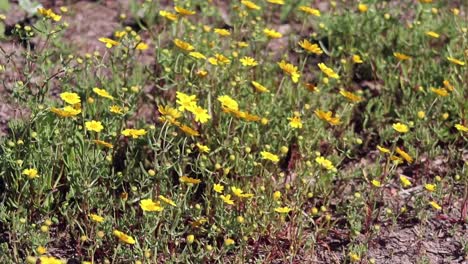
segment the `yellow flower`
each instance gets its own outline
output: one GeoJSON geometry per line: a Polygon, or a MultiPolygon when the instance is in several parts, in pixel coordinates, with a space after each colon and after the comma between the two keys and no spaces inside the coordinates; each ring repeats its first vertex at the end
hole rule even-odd
{"type": "Polygon", "coordinates": [[[100,140],[91,140],[95,143],[102,146],[110,148],[113,148],[113,145],[110,143],[100,140]]]}
{"type": "Polygon", "coordinates": [[[320,11],[317,9],[312,8],[307,6],[301,6],[300,5],[299,10],[304,12],[315,16],[320,17],[321,15],[320,11]]]}
{"type": "Polygon", "coordinates": [[[210,148],[209,147],[199,143],[196,143],[197,148],[202,152],[208,153],[210,150],[210,148]]]}
{"type": "Polygon", "coordinates": [[[368,11],[368,6],[364,4],[360,3],[358,5],[358,10],[362,13],[364,13],[368,11]]]}
{"type": "Polygon", "coordinates": [[[433,201],[429,202],[429,203],[433,208],[437,210],[441,210],[442,208],[437,202],[433,201]]]}
{"type": "Polygon", "coordinates": [[[458,131],[463,132],[468,132],[468,127],[465,126],[461,124],[455,124],[454,126],[458,131]]]}
{"type": "Polygon", "coordinates": [[[282,34],[272,29],[265,28],[263,31],[265,35],[271,38],[281,38],[282,36],[282,34]]]}
{"type": "Polygon", "coordinates": [[[256,90],[257,91],[262,93],[269,92],[269,90],[265,87],[259,83],[254,81],[251,81],[251,83],[254,87],[256,90]]]}
{"type": "Polygon", "coordinates": [[[248,57],[244,57],[240,59],[240,61],[242,64],[242,65],[247,67],[250,66],[254,66],[258,65],[258,63],[254,58],[248,57]]]}
{"type": "Polygon", "coordinates": [[[289,213],[292,209],[286,206],[284,207],[278,207],[274,209],[274,211],[280,213],[285,214],[289,213]]]}
{"type": "Polygon", "coordinates": [[[372,185],[379,188],[380,187],[382,186],[380,181],[374,179],[374,180],[371,181],[372,185]]]}
{"type": "Polygon", "coordinates": [[[198,184],[202,181],[199,179],[197,179],[186,176],[183,176],[179,178],[179,181],[184,183],[197,184],[198,184]]]}
{"type": "Polygon", "coordinates": [[[232,33],[228,30],[226,29],[216,28],[215,27],[214,32],[217,34],[221,36],[230,36],[231,34],[232,33]]]}
{"type": "Polygon", "coordinates": [[[100,223],[104,222],[104,217],[100,216],[96,214],[88,214],[88,215],[91,219],[91,220],[95,222],[100,223]]]}
{"type": "Polygon", "coordinates": [[[313,44],[306,39],[302,40],[304,41],[298,43],[302,48],[311,53],[313,53],[319,55],[323,53],[323,52],[320,47],[316,44],[313,44]]]}
{"type": "Polygon", "coordinates": [[[193,11],[177,6],[175,6],[174,9],[178,14],[188,16],[196,14],[196,13],[197,12],[193,11]]]}
{"type": "Polygon", "coordinates": [[[382,147],[378,145],[377,144],[377,148],[380,152],[385,153],[390,153],[390,150],[388,148],[382,147]]]}
{"type": "Polygon", "coordinates": [[[186,125],[181,125],[179,126],[178,126],[183,132],[191,136],[198,136],[200,135],[199,132],[192,128],[186,125]]]}
{"type": "Polygon", "coordinates": [[[316,109],[314,113],[316,114],[316,116],[323,120],[328,122],[331,125],[339,125],[341,122],[339,117],[335,115],[335,117],[332,117],[332,112],[330,111],[325,112],[318,109],[316,109]]]}
{"type": "Polygon", "coordinates": [[[222,193],[224,189],[224,186],[220,184],[214,184],[213,189],[214,191],[218,193],[222,193]]]}
{"type": "Polygon", "coordinates": [[[434,184],[425,184],[425,189],[430,192],[432,192],[436,189],[436,185],[434,184]]]}
{"type": "Polygon", "coordinates": [[[441,36],[437,33],[432,31],[429,31],[425,33],[427,35],[434,38],[438,38],[441,36]]]}
{"type": "Polygon", "coordinates": [[[114,99],[106,90],[98,88],[99,87],[95,87],[94,89],[93,87],[93,92],[102,97],[107,98],[112,100],[114,99]]]}
{"type": "Polygon", "coordinates": [[[443,83],[444,87],[448,89],[446,90],[453,91],[455,89],[453,85],[447,80],[444,80],[443,83]]]}
{"type": "Polygon", "coordinates": [[[38,13],[39,13],[45,17],[49,18],[57,22],[61,20],[61,16],[56,14],[50,9],[45,9],[41,7],[42,8],[37,9],[38,13]]]}
{"type": "Polygon", "coordinates": [[[347,91],[343,90],[342,91],[341,89],[340,94],[351,101],[355,103],[361,102],[362,101],[362,97],[359,96],[347,91]]]}
{"type": "Polygon", "coordinates": [[[284,0],[267,0],[267,2],[274,4],[283,5],[285,4],[284,0]]]}
{"type": "Polygon", "coordinates": [[[22,172],[23,175],[25,175],[30,179],[38,178],[39,177],[37,169],[33,168],[28,168],[30,169],[24,169],[22,172]]]}
{"type": "Polygon", "coordinates": [[[336,173],[337,169],[336,168],[331,161],[321,156],[320,156],[315,159],[315,160],[317,163],[327,170],[335,171],[336,173]]]}
{"type": "Polygon", "coordinates": [[[177,47],[183,50],[188,51],[193,51],[194,49],[194,48],[190,43],[183,41],[179,39],[175,39],[173,42],[177,47]]]}
{"type": "Polygon", "coordinates": [[[229,110],[234,110],[234,111],[239,109],[238,104],[236,101],[229,96],[227,95],[222,95],[224,96],[220,96],[216,99],[220,102],[221,102],[223,108],[227,108],[229,110]]]}
{"type": "Polygon", "coordinates": [[[425,117],[425,112],[423,111],[418,111],[417,115],[419,119],[424,119],[425,117]]]}
{"type": "Polygon", "coordinates": [[[360,56],[358,55],[353,55],[352,58],[354,63],[360,64],[363,63],[363,62],[360,56]]]}
{"type": "Polygon", "coordinates": [[[442,97],[445,97],[449,95],[448,91],[444,88],[435,88],[431,87],[431,91],[438,95],[442,97]]]}
{"type": "Polygon", "coordinates": [[[140,50],[147,50],[149,48],[148,44],[144,43],[145,42],[142,42],[138,43],[135,47],[135,49],[140,50]]]}
{"type": "Polygon", "coordinates": [[[61,117],[70,117],[75,116],[81,113],[81,109],[76,109],[71,106],[67,106],[62,109],[59,109],[54,107],[50,108],[50,111],[56,114],[61,117]]]}
{"type": "Polygon", "coordinates": [[[220,197],[223,201],[223,202],[227,204],[232,205],[234,204],[234,202],[231,198],[231,195],[229,194],[225,195],[220,195],[220,197]]]}
{"type": "Polygon", "coordinates": [[[283,60],[282,61],[278,63],[279,67],[287,74],[290,75],[293,82],[296,83],[299,81],[300,75],[297,67],[290,63],[288,63],[283,60]]]}
{"type": "Polygon", "coordinates": [[[279,157],[276,155],[272,153],[265,151],[263,151],[260,153],[262,157],[262,159],[266,159],[272,161],[273,163],[277,163],[279,161],[279,157]]]}
{"type": "Polygon", "coordinates": [[[395,150],[399,155],[409,163],[412,163],[413,162],[413,158],[407,153],[398,147],[395,150]]]}
{"type": "Polygon", "coordinates": [[[361,257],[357,254],[353,252],[350,252],[349,255],[351,262],[356,263],[361,261],[361,257]]]}
{"type": "Polygon", "coordinates": [[[231,62],[228,58],[221,54],[215,54],[215,57],[212,57],[208,59],[208,62],[213,65],[222,65],[229,64],[231,62]]]}
{"type": "Polygon", "coordinates": [[[159,15],[167,19],[172,21],[176,21],[178,19],[177,15],[167,11],[163,10],[161,10],[160,12],[159,10],[159,15]]]}
{"type": "Polygon", "coordinates": [[[127,137],[131,137],[130,136],[135,139],[146,134],[146,131],[143,129],[124,129],[121,134],[127,137]]]}
{"type": "Polygon", "coordinates": [[[123,114],[123,110],[120,106],[116,105],[113,105],[109,107],[109,111],[116,114],[123,114]]]}
{"type": "Polygon", "coordinates": [[[175,202],[170,199],[165,197],[166,196],[160,195],[158,197],[161,201],[165,202],[165,203],[175,207],[177,206],[175,202]]]}
{"type": "Polygon", "coordinates": [[[242,0],[241,3],[242,4],[245,6],[249,9],[256,10],[260,10],[261,8],[261,7],[250,1],[246,0],[242,0]]]}
{"type": "Polygon", "coordinates": [[[108,38],[103,37],[98,39],[99,41],[106,44],[106,48],[110,48],[109,49],[120,44],[120,43],[116,41],[109,38],[108,38]]]}
{"type": "Polygon", "coordinates": [[[161,207],[159,202],[155,202],[151,200],[153,199],[145,199],[140,201],[140,206],[143,211],[154,212],[156,211],[157,212],[163,211],[164,208],[162,206],[161,207]]]}
{"type": "Polygon", "coordinates": [[[128,244],[135,244],[136,242],[133,237],[129,236],[122,232],[118,230],[114,230],[113,233],[119,240],[128,244]]]}
{"type": "Polygon", "coordinates": [[[40,259],[40,263],[43,264],[62,264],[63,262],[61,260],[51,256],[42,256],[38,259],[40,259]]]}
{"type": "Polygon", "coordinates": [[[403,175],[400,175],[400,181],[404,188],[406,188],[412,185],[411,184],[411,183],[407,177],[403,175]]]}
{"type": "Polygon", "coordinates": [[[77,104],[81,102],[81,100],[78,94],[71,92],[64,92],[60,94],[61,99],[67,103],[73,105],[77,104]]]}
{"type": "Polygon", "coordinates": [[[319,63],[318,66],[322,72],[326,74],[328,77],[336,79],[339,79],[339,75],[333,71],[334,70],[328,67],[323,63],[319,63]]]}
{"type": "Polygon", "coordinates": [[[448,60],[453,63],[461,66],[464,66],[465,64],[464,62],[459,60],[452,57],[447,57],[448,60]]]}
{"type": "Polygon", "coordinates": [[[41,255],[45,254],[46,252],[47,254],[47,248],[43,247],[44,246],[40,246],[37,248],[37,252],[41,255]]]}
{"type": "Polygon", "coordinates": [[[234,240],[230,238],[226,238],[224,241],[225,246],[230,246],[235,244],[235,241],[234,240]]]}
{"type": "Polygon", "coordinates": [[[402,53],[396,52],[393,53],[394,57],[395,57],[399,60],[401,61],[411,59],[411,57],[402,53]]]}
{"type": "Polygon", "coordinates": [[[206,59],[206,56],[199,52],[190,52],[189,55],[190,56],[197,59],[206,59]]]}
{"type": "Polygon", "coordinates": [[[91,120],[93,121],[89,121],[85,122],[85,126],[87,130],[97,132],[101,132],[104,128],[101,122],[99,121],[91,120]]]}
{"type": "Polygon", "coordinates": [[[192,108],[196,106],[196,104],[197,100],[196,95],[188,95],[184,93],[180,92],[176,92],[176,99],[177,97],[176,103],[180,105],[178,109],[178,110],[183,112],[184,111],[192,108]]]}
{"type": "Polygon", "coordinates": [[[198,122],[202,123],[206,123],[211,117],[208,113],[208,111],[199,106],[196,106],[188,110],[195,116],[195,121],[198,122]]]}
{"type": "Polygon", "coordinates": [[[275,191],[273,194],[273,198],[276,202],[277,201],[281,198],[281,192],[279,191],[275,191]]]}
{"type": "Polygon", "coordinates": [[[300,117],[296,116],[294,116],[287,119],[290,120],[290,121],[289,125],[293,128],[302,128],[303,125],[300,117]]]}
{"type": "Polygon", "coordinates": [[[180,112],[176,109],[169,106],[165,106],[159,105],[158,107],[158,111],[165,117],[170,119],[167,121],[171,122],[177,119],[182,116],[182,113],[180,112]]]}
{"type": "Polygon", "coordinates": [[[247,193],[243,193],[243,190],[239,188],[233,186],[232,185],[231,190],[235,196],[242,198],[250,198],[254,196],[253,194],[247,193]]]}
{"type": "Polygon", "coordinates": [[[403,133],[407,133],[409,130],[408,126],[404,124],[400,123],[396,123],[392,125],[393,129],[397,131],[398,132],[403,133]]]}

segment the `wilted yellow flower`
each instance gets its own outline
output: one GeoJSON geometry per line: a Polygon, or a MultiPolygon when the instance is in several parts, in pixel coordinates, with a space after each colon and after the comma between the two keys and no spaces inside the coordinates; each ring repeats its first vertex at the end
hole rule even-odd
{"type": "Polygon", "coordinates": [[[220,195],[220,197],[223,201],[223,202],[227,204],[232,205],[234,204],[234,202],[231,198],[231,195],[229,194],[225,195],[220,195]]]}
{"type": "Polygon", "coordinates": [[[183,183],[198,184],[202,181],[199,179],[192,178],[184,175],[185,176],[180,177],[179,180],[179,181],[183,183]]]}
{"type": "Polygon", "coordinates": [[[402,53],[396,52],[393,53],[394,57],[395,57],[399,60],[402,60],[400,61],[411,59],[411,57],[402,53]]]}
{"type": "Polygon", "coordinates": [[[203,54],[199,52],[191,52],[190,51],[189,56],[193,57],[197,59],[206,59],[206,56],[203,54]]]}
{"type": "Polygon", "coordinates": [[[400,175],[400,181],[402,184],[404,188],[411,186],[411,183],[407,177],[403,175],[400,175]]]}
{"type": "Polygon", "coordinates": [[[296,83],[298,82],[301,75],[300,75],[297,67],[290,63],[285,62],[287,61],[282,60],[282,61],[278,63],[279,67],[287,74],[290,75],[293,82],[296,83]]]}
{"type": "Polygon", "coordinates": [[[390,150],[388,148],[382,147],[378,145],[377,144],[377,148],[380,152],[385,153],[390,153],[390,150]]]}
{"type": "Polygon", "coordinates": [[[226,29],[216,28],[215,27],[214,32],[217,34],[221,36],[230,36],[231,34],[232,33],[228,30],[226,29]]]}
{"type": "Polygon", "coordinates": [[[307,6],[301,6],[300,5],[299,10],[304,12],[315,16],[320,17],[321,15],[320,11],[317,9],[312,8],[307,6]]]}
{"type": "Polygon", "coordinates": [[[240,61],[242,64],[242,65],[247,67],[250,66],[257,66],[258,64],[258,63],[254,58],[250,57],[246,57],[248,56],[241,58],[240,61]]]}
{"type": "Polygon", "coordinates": [[[290,121],[289,125],[293,128],[302,128],[303,125],[300,117],[296,116],[294,116],[287,119],[290,120],[290,121]]]}
{"type": "Polygon", "coordinates": [[[22,174],[27,176],[30,179],[38,178],[39,177],[37,169],[33,168],[27,168],[29,169],[24,169],[22,172],[22,174]]]}
{"type": "Polygon", "coordinates": [[[463,132],[468,132],[468,127],[465,126],[461,124],[455,124],[454,126],[458,131],[463,132]]]}
{"type": "Polygon", "coordinates": [[[398,132],[403,133],[407,133],[409,130],[408,126],[404,124],[400,123],[396,123],[392,125],[393,129],[397,131],[398,132]]]}
{"type": "Polygon", "coordinates": [[[429,31],[425,33],[427,35],[434,38],[438,38],[441,36],[437,33],[432,31],[429,31]]]}
{"type": "Polygon", "coordinates": [[[453,63],[461,66],[464,66],[465,64],[464,62],[459,60],[452,57],[447,57],[448,60],[453,63]]]}
{"type": "Polygon", "coordinates": [[[265,28],[263,31],[265,35],[271,38],[281,38],[282,36],[282,34],[272,29],[265,28]]]}
{"type": "Polygon", "coordinates": [[[254,87],[256,90],[257,91],[262,93],[267,92],[269,92],[269,90],[265,87],[259,83],[254,81],[251,82],[251,83],[254,87]]]}
{"type": "Polygon", "coordinates": [[[99,41],[106,44],[106,48],[110,48],[109,49],[113,47],[114,46],[118,46],[120,43],[116,41],[109,38],[108,38],[103,37],[98,39],[99,41]]]}
{"type": "Polygon", "coordinates": [[[187,16],[197,14],[195,13],[197,12],[193,11],[177,6],[175,6],[174,9],[178,14],[187,16]]]}
{"type": "Polygon", "coordinates": [[[275,163],[277,163],[279,161],[279,157],[276,155],[272,153],[265,151],[263,151],[260,153],[263,159],[266,159],[271,161],[275,163]]]}
{"type": "Polygon", "coordinates": [[[159,195],[158,198],[165,203],[175,207],[177,206],[175,202],[168,198],[162,195],[159,195]]]}
{"type": "Polygon", "coordinates": [[[50,9],[46,9],[41,7],[37,9],[37,12],[45,17],[49,18],[57,22],[61,20],[61,16],[56,14],[50,9]]]}
{"type": "Polygon", "coordinates": [[[274,209],[274,211],[280,213],[285,214],[289,213],[292,209],[286,206],[284,207],[278,207],[274,209]]]}
{"type": "Polygon", "coordinates": [[[186,125],[179,125],[178,127],[185,133],[188,135],[193,136],[198,136],[200,135],[199,132],[192,128],[186,125]]]}
{"type": "Polygon", "coordinates": [[[326,74],[328,77],[336,79],[339,79],[339,75],[333,71],[334,70],[328,67],[323,63],[319,63],[318,66],[322,72],[326,74]]]}
{"type": "Polygon", "coordinates": [[[185,51],[193,51],[194,49],[194,48],[190,43],[183,41],[179,39],[175,39],[173,42],[177,47],[185,51]]]}
{"type": "Polygon", "coordinates": [[[213,190],[218,193],[222,193],[224,189],[224,186],[220,184],[214,184],[213,186],[213,190]]]}
{"type": "Polygon", "coordinates": [[[87,130],[97,132],[101,132],[104,128],[101,122],[99,121],[91,120],[93,121],[87,121],[85,122],[85,126],[87,130]]]}
{"type": "Polygon", "coordinates": [[[328,122],[331,125],[339,125],[341,122],[339,117],[335,115],[335,117],[332,117],[332,112],[330,111],[325,112],[318,109],[316,109],[314,113],[316,114],[316,116],[323,120],[328,122]]]}
{"type": "Polygon", "coordinates": [[[343,90],[342,91],[341,89],[340,94],[351,101],[355,103],[361,102],[362,101],[362,97],[359,96],[347,91],[343,90]]]}
{"type": "Polygon", "coordinates": [[[444,88],[435,88],[431,87],[431,91],[438,95],[442,97],[445,97],[449,95],[448,91],[444,88]]]}
{"type": "Polygon", "coordinates": [[[118,230],[114,230],[113,233],[119,240],[128,244],[135,244],[136,242],[133,237],[129,236],[122,232],[118,230]]]}
{"type": "Polygon", "coordinates": [[[242,0],[241,3],[242,4],[245,6],[249,9],[256,10],[260,10],[261,8],[261,7],[250,1],[246,0],[242,0]]]}
{"type": "Polygon", "coordinates": [[[61,117],[70,117],[75,116],[81,113],[81,109],[75,109],[75,108],[71,106],[67,106],[62,109],[60,109],[53,107],[50,108],[50,111],[60,116],[61,117]]]}
{"type": "Polygon", "coordinates": [[[64,92],[60,94],[61,99],[67,103],[70,104],[74,105],[80,103],[81,101],[81,100],[78,94],[73,92],[64,92]]]}
{"type": "Polygon", "coordinates": [[[113,98],[106,90],[98,88],[99,87],[95,87],[94,89],[93,87],[93,92],[102,97],[107,98],[113,100],[113,98]]]}
{"type": "Polygon", "coordinates": [[[454,87],[448,80],[444,80],[443,83],[444,86],[447,90],[452,91],[455,89],[454,87]]]}
{"type": "Polygon", "coordinates": [[[159,15],[167,19],[172,21],[176,21],[178,19],[177,15],[167,11],[163,10],[161,10],[160,12],[159,10],[159,15]]]}
{"type": "Polygon", "coordinates": [[[322,49],[316,44],[313,44],[306,39],[302,40],[304,41],[298,43],[302,48],[311,53],[313,53],[319,55],[323,53],[322,49]]]}
{"type": "Polygon", "coordinates": [[[407,153],[398,147],[395,150],[399,155],[409,163],[412,163],[413,162],[413,158],[407,153]]]}
{"type": "Polygon", "coordinates": [[[104,217],[100,216],[96,214],[88,214],[88,215],[91,219],[91,220],[95,222],[100,223],[104,222],[104,217]]]}
{"type": "Polygon", "coordinates": [[[113,145],[110,143],[100,140],[91,140],[95,143],[101,146],[107,147],[109,148],[113,148],[113,145]]]}
{"type": "Polygon", "coordinates": [[[162,206],[161,207],[159,202],[155,202],[151,199],[144,199],[140,201],[140,206],[143,211],[152,212],[158,212],[163,211],[164,208],[162,206]]]}
{"type": "Polygon", "coordinates": [[[321,156],[320,156],[315,159],[315,160],[317,163],[327,170],[336,171],[338,170],[336,168],[331,161],[321,156]]]}

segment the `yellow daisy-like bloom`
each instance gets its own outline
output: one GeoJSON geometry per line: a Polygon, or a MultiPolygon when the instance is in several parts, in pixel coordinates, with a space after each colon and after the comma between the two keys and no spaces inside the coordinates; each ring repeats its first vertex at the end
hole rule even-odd
{"type": "Polygon", "coordinates": [[[199,52],[190,52],[189,55],[190,56],[197,59],[206,59],[206,56],[199,52]]]}
{"type": "Polygon", "coordinates": [[[40,246],[38,247],[37,248],[37,252],[41,255],[46,254],[47,252],[47,248],[43,247],[44,246],[40,246]]]}
{"type": "Polygon", "coordinates": [[[189,95],[182,92],[176,92],[176,99],[177,97],[176,103],[181,106],[179,106],[178,110],[182,112],[186,110],[190,109],[196,106],[197,100],[196,95],[189,95]]]}
{"type": "Polygon", "coordinates": [[[199,132],[196,130],[186,125],[179,125],[178,127],[185,133],[190,136],[200,136],[199,132]]]}
{"type": "Polygon", "coordinates": [[[196,13],[197,12],[193,11],[177,6],[175,6],[174,9],[177,13],[181,15],[188,16],[196,14],[196,13]]]}
{"type": "Polygon", "coordinates": [[[37,169],[33,168],[27,168],[29,169],[24,169],[22,172],[22,174],[27,176],[30,179],[38,178],[39,177],[37,169]]]}
{"type": "Polygon", "coordinates": [[[167,11],[163,10],[161,10],[160,12],[159,10],[159,15],[167,19],[172,21],[176,21],[178,18],[178,16],[177,15],[167,11]]]}
{"type": "Polygon", "coordinates": [[[452,57],[447,57],[448,60],[453,63],[461,66],[464,66],[465,64],[464,62],[459,60],[452,57]]]}
{"type": "Polygon", "coordinates": [[[85,126],[87,130],[97,132],[101,132],[104,128],[101,122],[99,121],[91,120],[93,121],[89,121],[85,122],[85,126]]]}
{"type": "Polygon", "coordinates": [[[255,10],[260,10],[261,8],[261,7],[250,1],[246,0],[242,0],[241,3],[242,4],[248,8],[248,9],[255,10]]]}
{"type": "Polygon", "coordinates": [[[220,197],[223,201],[223,202],[227,204],[232,205],[234,204],[234,202],[231,198],[231,195],[229,194],[225,195],[220,195],[220,197]]]}
{"type": "Polygon", "coordinates": [[[405,54],[397,52],[395,52],[393,53],[394,57],[395,57],[399,60],[401,61],[411,59],[411,56],[409,56],[405,54]]]}
{"type": "Polygon", "coordinates": [[[230,63],[231,62],[228,58],[221,54],[215,54],[215,57],[212,57],[208,59],[208,62],[213,65],[225,65],[230,63]]]}
{"type": "Polygon", "coordinates": [[[378,188],[382,186],[380,181],[374,179],[374,180],[371,181],[372,185],[378,188]]]}
{"type": "Polygon", "coordinates": [[[444,87],[448,90],[450,91],[454,91],[455,88],[454,87],[448,80],[444,80],[443,83],[444,87]]]}
{"type": "Polygon", "coordinates": [[[363,62],[360,56],[358,55],[354,55],[353,54],[352,59],[354,63],[359,64],[363,63],[363,62]]]}
{"type": "Polygon", "coordinates": [[[362,101],[362,97],[359,96],[347,91],[343,90],[342,91],[341,89],[340,94],[349,100],[354,103],[357,103],[362,101]]]}
{"type": "Polygon", "coordinates": [[[465,126],[461,124],[455,124],[454,126],[458,131],[463,132],[468,132],[468,127],[465,126]]]}
{"type": "Polygon", "coordinates": [[[49,18],[57,22],[61,20],[61,16],[54,13],[51,9],[39,8],[37,11],[37,12],[45,17],[49,18]]]}
{"type": "Polygon", "coordinates": [[[272,153],[265,151],[263,151],[260,153],[262,157],[262,159],[266,159],[272,161],[274,163],[275,163],[279,162],[279,157],[276,155],[272,153]]]}
{"type": "Polygon", "coordinates": [[[202,152],[206,153],[210,152],[210,148],[208,146],[198,143],[196,143],[197,148],[202,152]]]}
{"type": "Polygon", "coordinates": [[[409,163],[412,163],[414,159],[407,153],[403,150],[398,147],[395,150],[399,155],[409,163]]]}
{"type": "Polygon", "coordinates": [[[288,212],[292,211],[292,209],[286,206],[287,207],[278,207],[274,209],[275,212],[285,214],[290,213],[288,212]]]}
{"type": "Polygon", "coordinates": [[[99,41],[106,44],[106,48],[110,48],[109,49],[115,46],[118,46],[120,43],[116,41],[109,38],[108,38],[103,37],[98,39],[99,41]]]}
{"type": "Polygon", "coordinates": [[[282,36],[282,34],[272,29],[265,28],[263,31],[265,35],[269,37],[270,38],[281,38],[282,36]]]}
{"type": "Polygon", "coordinates": [[[358,3],[358,10],[362,13],[364,13],[368,11],[368,6],[364,4],[360,3],[359,5],[358,3]]]}
{"type": "Polygon", "coordinates": [[[442,208],[437,202],[433,201],[429,202],[429,206],[430,204],[434,209],[438,210],[442,210],[442,208]]]}
{"type": "Polygon", "coordinates": [[[62,260],[59,259],[51,256],[41,256],[39,259],[41,264],[61,264],[63,263],[62,260]]]}
{"type": "Polygon", "coordinates": [[[396,123],[392,125],[393,129],[397,131],[398,132],[403,133],[407,133],[409,130],[408,126],[404,124],[400,123],[396,123]]]}
{"type": "Polygon", "coordinates": [[[121,134],[127,137],[131,137],[130,136],[135,139],[140,137],[141,136],[145,135],[147,132],[143,129],[124,129],[121,134]]]}
{"type": "Polygon", "coordinates": [[[298,42],[299,46],[300,46],[307,51],[311,53],[319,55],[323,53],[322,49],[316,44],[313,44],[306,39],[305,38],[302,42],[298,42]]]}
{"type": "Polygon", "coordinates": [[[165,203],[175,207],[177,206],[175,202],[168,198],[162,195],[159,195],[158,198],[165,203]]]}
{"type": "Polygon", "coordinates": [[[299,74],[298,69],[297,67],[290,63],[285,62],[287,61],[282,60],[282,61],[278,63],[279,67],[287,74],[290,75],[293,82],[296,83],[298,82],[301,75],[299,74]]]}
{"type": "Polygon", "coordinates": [[[252,198],[254,195],[250,193],[244,193],[242,189],[232,186],[231,189],[231,190],[235,196],[242,198],[252,198]]]}
{"type": "Polygon", "coordinates": [[[377,148],[380,152],[389,154],[390,152],[390,150],[388,148],[382,147],[378,145],[377,144],[377,148]]]}
{"type": "Polygon", "coordinates": [[[246,57],[248,56],[241,58],[240,61],[242,64],[242,65],[247,67],[252,66],[257,66],[258,64],[258,63],[254,58],[250,57],[246,57]]]}
{"type": "Polygon", "coordinates": [[[135,47],[135,49],[140,50],[147,50],[149,47],[149,45],[143,42],[138,43],[135,47]]]}
{"type": "Polygon", "coordinates": [[[185,51],[193,51],[195,49],[190,43],[183,41],[179,39],[175,39],[173,42],[177,47],[185,51]]]}
{"type": "Polygon", "coordinates": [[[426,35],[434,38],[438,38],[441,36],[437,33],[432,31],[429,31],[425,33],[426,35]]]}
{"type": "Polygon", "coordinates": [[[152,212],[159,212],[164,210],[164,209],[160,204],[159,202],[155,202],[151,199],[145,199],[140,201],[140,206],[143,211],[152,212]]]}
{"type": "Polygon", "coordinates": [[[267,2],[274,4],[283,5],[285,4],[284,0],[267,0],[267,2]]]}
{"type": "Polygon", "coordinates": [[[159,105],[158,108],[159,113],[160,113],[167,118],[169,118],[168,122],[169,121],[173,121],[181,117],[182,115],[183,114],[176,109],[169,106],[165,106],[159,105]]]}
{"type": "Polygon", "coordinates": [[[257,82],[253,81],[251,83],[254,87],[256,90],[257,91],[262,93],[269,92],[269,90],[264,86],[257,82]]]}
{"type": "Polygon", "coordinates": [[[103,146],[109,148],[113,148],[113,145],[110,143],[100,140],[91,140],[95,143],[101,146],[103,146]]]}
{"type": "Polygon", "coordinates": [[[102,97],[107,98],[112,100],[114,99],[106,90],[98,88],[99,87],[95,87],[94,89],[93,87],[93,92],[102,97]]]}
{"type": "Polygon", "coordinates": [[[315,159],[315,160],[318,164],[327,170],[334,171],[336,172],[337,170],[336,168],[331,161],[321,156],[320,156],[315,159]]]}
{"type": "Polygon", "coordinates": [[[328,122],[331,125],[339,125],[341,122],[339,117],[335,115],[335,117],[332,116],[332,112],[331,111],[327,111],[327,112],[317,109],[314,112],[318,118],[328,122]]]}
{"type": "Polygon", "coordinates": [[[431,192],[435,191],[436,187],[436,185],[434,184],[425,184],[425,189],[430,192],[431,192]]]}
{"type": "Polygon", "coordinates": [[[133,237],[130,236],[118,230],[114,230],[113,233],[120,241],[129,244],[135,244],[136,242],[133,237]]]}
{"type": "Polygon", "coordinates": [[[315,16],[320,17],[321,15],[320,11],[317,9],[312,8],[307,6],[301,6],[300,5],[299,10],[304,12],[315,16]]]}
{"type": "Polygon", "coordinates": [[[322,72],[326,74],[328,77],[336,79],[339,79],[339,75],[333,71],[334,70],[328,67],[323,63],[319,63],[318,66],[322,72]]]}
{"type": "Polygon", "coordinates": [[[50,108],[50,111],[61,117],[72,117],[77,115],[81,113],[81,109],[75,109],[75,108],[71,106],[67,106],[62,109],[60,109],[53,107],[50,108]]]}
{"type": "Polygon", "coordinates": [[[80,103],[81,101],[81,100],[78,94],[73,92],[64,92],[60,94],[60,98],[67,103],[70,104],[74,105],[80,103]]]}
{"type": "Polygon", "coordinates": [[[234,99],[227,95],[222,95],[224,96],[220,96],[216,99],[220,102],[221,102],[223,108],[226,108],[227,110],[231,110],[235,111],[239,109],[237,101],[234,100],[234,99]]]}
{"type": "Polygon", "coordinates": [[[211,119],[211,116],[209,115],[207,110],[197,105],[198,106],[193,107],[187,110],[189,111],[194,115],[195,119],[196,122],[205,123],[210,119],[211,119]]]}
{"type": "Polygon", "coordinates": [[[296,116],[294,116],[287,119],[290,120],[290,121],[289,125],[293,128],[302,128],[303,125],[300,117],[296,116]]]}
{"type": "Polygon", "coordinates": [[[198,184],[202,182],[200,181],[202,180],[193,178],[183,175],[185,176],[180,177],[179,180],[179,181],[183,183],[198,184]]]}
{"type": "Polygon", "coordinates": [[[214,184],[213,186],[213,190],[218,193],[222,193],[224,189],[224,186],[220,184],[214,184]]]}
{"type": "Polygon", "coordinates": [[[411,183],[407,177],[403,175],[400,175],[400,181],[404,188],[406,188],[412,185],[411,184],[411,183]]]}
{"type": "Polygon", "coordinates": [[[96,214],[88,214],[88,215],[91,219],[91,220],[95,222],[100,223],[104,222],[105,219],[103,219],[105,218],[96,214]]]}
{"type": "Polygon", "coordinates": [[[231,34],[232,33],[228,30],[226,29],[216,28],[215,27],[214,32],[217,34],[221,36],[230,36],[231,34]]]}
{"type": "Polygon", "coordinates": [[[109,111],[112,113],[119,114],[123,114],[123,110],[120,106],[116,105],[113,105],[109,107],[109,111]]]}
{"type": "Polygon", "coordinates": [[[444,88],[435,88],[431,87],[431,91],[438,95],[438,96],[445,97],[449,95],[448,91],[444,88]]]}
{"type": "Polygon", "coordinates": [[[226,246],[230,246],[235,244],[235,241],[233,239],[227,238],[224,240],[224,245],[226,246]]]}

